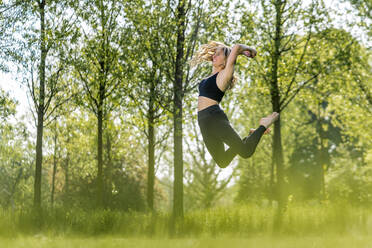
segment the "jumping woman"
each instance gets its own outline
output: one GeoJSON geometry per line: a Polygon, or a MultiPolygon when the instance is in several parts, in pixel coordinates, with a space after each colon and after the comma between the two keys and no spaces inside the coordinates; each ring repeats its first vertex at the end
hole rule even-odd
{"type": "Polygon", "coordinates": [[[234,45],[232,49],[222,43],[214,41],[211,41],[207,44],[202,45],[200,50],[195,55],[191,61],[191,67],[203,62],[208,61],[212,61],[212,75],[202,80],[199,84],[198,111],[198,124],[200,128],[204,142],[209,152],[219,167],[226,168],[237,154],[244,158],[252,156],[263,134],[269,132],[269,126],[278,119],[279,114],[275,112],[259,121],[259,128],[250,130],[250,135],[242,139],[231,126],[227,117],[219,105],[225,93],[225,91],[232,88],[236,82],[236,78],[233,74],[236,61],[238,55],[243,55],[249,58],[254,58],[257,54],[256,50],[245,45],[239,44],[234,45]],[[224,143],[230,146],[225,152],[224,143]]]}

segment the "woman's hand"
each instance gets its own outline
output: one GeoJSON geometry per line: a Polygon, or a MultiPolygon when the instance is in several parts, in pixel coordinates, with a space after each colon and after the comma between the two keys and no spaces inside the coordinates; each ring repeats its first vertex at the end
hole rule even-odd
{"type": "Polygon", "coordinates": [[[237,55],[243,55],[250,58],[254,58],[257,54],[257,51],[253,48],[251,48],[243,44],[235,44],[233,48],[233,50],[237,50],[237,55]]]}
{"type": "Polygon", "coordinates": [[[250,58],[254,58],[257,54],[257,51],[256,50],[252,48],[248,48],[248,50],[243,51],[242,54],[250,58]]]}

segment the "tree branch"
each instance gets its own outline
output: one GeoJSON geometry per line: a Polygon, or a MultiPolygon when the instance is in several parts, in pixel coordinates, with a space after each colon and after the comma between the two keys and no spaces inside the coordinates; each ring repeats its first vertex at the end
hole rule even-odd
{"type": "Polygon", "coordinates": [[[304,56],[306,53],[307,48],[311,37],[311,27],[308,36],[302,53],[296,68],[292,79],[288,87],[286,92],[279,105],[282,105],[285,100],[286,100],[289,93],[295,80],[299,69],[302,64],[304,56]]]}
{"type": "Polygon", "coordinates": [[[284,110],[286,107],[293,99],[302,88],[310,82],[318,77],[318,75],[322,72],[319,72],[313,76],[300,85],[289,98],[287,102],[286,103],[282,102],[283,103],[279,105],[281,110],[284,110]]]}

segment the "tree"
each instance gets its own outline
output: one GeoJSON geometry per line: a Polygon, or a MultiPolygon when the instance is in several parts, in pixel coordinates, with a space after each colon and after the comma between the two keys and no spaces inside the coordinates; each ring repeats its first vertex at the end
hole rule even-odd
{"type": "Polygon", "coordinates": [[[137,66],[133,76],[131,90],[128,94],[133,104],[133,108],[139,111],[133,118],[133,125],[139,128],[144,134],[147,139],[148,168],[147,179],[147,204],[150,211],[154,211],[154,190],[155,180],[156,156],[159,160],[166,147],[161,145],[169,137],[170,131],[167,127],[168,118],[166,110],[170,108],[171,101],[170,94],[171,88],[166,79],[164,69],[169,63],[164,61],[162,54],[164,54],[165,44],[162,40],[165,26],[168,21],[166,11],[156,11],[163,8],[161,1],[153,1],[149,2],[141,1],[131,1],[125,8],[126,14],[133,28],[133,34],[134,44],[130,54],[131,60],[136,61],[137,66]],[[164,126],[167,128],[160,128],[164,126]]]}
{"type": "MultiPolygon", "coordinates": [[[[317,57],[318,49],[322,49],[321,42],[330,37],[327,31],[329,27],[326,23],[328,17],[325,9],[321,1],[313,1],[307,5],[300,1],[266,1],[257,1],[254,6],[247,14],[243,13],[242,24],[249,31],[259,34],[258,36],[254,36],[253,41],[257,44],[262,44],[258,49],[260,55],[257,59],[257,66],[258,76],[256,80],[261,80],[269,89],[272,107],[272,111],[282,113],[302,89],[308,85],[315,84],[321,74],[330,74],[335,67],[335,60],[342,58],[343,53],[347,50],[351,43],[344,40],[335,42],[339,48],[336,52],[336,54],[328,53],[326,57],[317,57]],[[299,30],[299,25],[301,30],[305,30],[305,34],[301,34],[296,30],[299,30]],[[256,13],[257,9],[262,17],[258,18],[256,13]]],[[[277,199],[279,203],[278,213],[275,224],[278,230],[280,226],[282,213],[285,209],[286,203],[286,196],[284,190],[284,160],[281,130],[281,117],[274,124],[272,167],[272,171],[276,173],[276,182],[278,190],[277,199]]],[[[247,32],[242,32],[242,37],[248,36],[247,32]]],[[[272,177],[272,187],[274,187],[274,174],[272,177]]]]}
{"type": "Polygon", "coordinates": [[[41,211],[41,190],[43,147],[43,128],[47,125],[53,112],[62,104],[67,100],[61,94],[62,89],[65,89],[60,80],[67,66],[65,62],[65,48],[66,42],[71,41],[72,36],[71,23],[74,20],[63,14],[68,5],[57,1],[49,1],[41,0],[39,1],[11,1],[2,6],[5,10],[4,14],[17,23],[18,31],[22,27],[21,37],[16,35],[12,36],[12,46],[13,52],[7,54],[10,59],[15,62],[22,80],[28,88],[28,92],[33,104],[34,118],[37,129],[36,148],[36,158],[34,192],[34,209],[41,211]]]}
{"type": "Polygon", "coordinates": [[[103,164],[103,144],[104,122],[111,111],[121,103],[112,99],[119,99],[118,89],[125,86],[126,75],[128,64],[125,58],[126,50],[130,48],[130,44],[123,43],[129,40],[128,35],[120,24],[120,18],[124,18],[121,14],[121,3],[115,0],[107,1],[100,0],[93,3],[90,1],[80,1],[75,7],[75,13],[78,17],[80,25],[81,39],[74,52],[74,58],[72,62],[75,68],[76,76],[79,80],[80,84],[80,90],[86,94],[79,99],[79,103],[94,113],[97,119],[97,206],[102,208],[104,200],[103,189],[104,185],[103,164]]]}
{"type": "MultiPolygon", "coordinates": [[[[326,196],[324,181],[324,175],[329,167],[330,150],[338,148],[341,141],[351,135],[345,133],[347,124],[345,121],[352,113],[348,113],[350,109],[342,114],[343,110],[335,106],[337,95],[341,93],[342,97],[354,103],[352,107],[355,111],[353,113],[358,113],[367,111],[371,112],[370,96],[365,90],[364,85],[368,85],[369,77],[367,71],[371,70],[367,61],[369,55],[361,44],[347,32],[343,30],[332,29],[328,31],[328,39],[322,42],[322,46],[327,53],[331,53],[338,54],[339,58],[333,61],[333,66],[329,72],[320,75],[316,85],[310,85],[304,90],[311,91],[311,98],[308,91],[305,96],[309,97],[307,105],[310,107],[311,121],[317,124],[316,128],[318,139],[317,156],[316,156],[319,168],[322,185],[323,197],[326,196]],[[342,49],[343,45],[339,45],[343,41],[348,44],[347,49],[342,49]],[[340,123],[341,118],[344,120],[340,123]]],[[[356,142],[351,142],[352,145],[347,145],[350,150],[354,150],[357,147],[356,142]]],[[[368,123],[359,123],[359,127],[363,126],[368,123]]],[[[319,59],[322,57],[320,50],[319,59]]],[[[364,156],[363,151],[361,156],[364,156]]],[[[353,132],[355,134],[360,132],[353,132]]]]}
{"type": "Polygon", "coordinates": [[[177,25],[176,32],[177,37],[176,40],[176,55],[174,67],[173,94],[174,95],[173,102],[173,119],[174,149],[174,193],[173,197],[174,201],[173,210],[173,219],[183,218],[183,160],[182,156],[183,152],[182,139],[182,110],[183,88],[184,69],[183,68],[185,62],[184,59],[185,34],[186,26],[186,0],[179,0],[177,5],[175,17],[175,21],[177,25]]]}

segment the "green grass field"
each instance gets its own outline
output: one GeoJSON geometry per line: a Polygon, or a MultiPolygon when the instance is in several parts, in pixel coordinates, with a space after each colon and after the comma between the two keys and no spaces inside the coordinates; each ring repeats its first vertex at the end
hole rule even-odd
{"type": "Polygon", "coordinates": [[[329,236],[287,237],[286,236],[274,237],[261,236],[242,239],[223,237],[214,238],[184,239],[139,239],[110,237],[92,238],[74,238],[60,237],[54,238],[42,236],[24,237],[20,237],[12,239],[0,239],[1,247],[12,248],[39,248],[43,247],[54,248],[80,248],[85,247],[94,248],[98,247],[113,248],[186,248],[222,248],[226,247],[231,248],[240,247],[279,248],[321,248],[325,247],[336,248],[368,248],[372,247],[372,236],[361,236],[349,234],[351,235],[329,236]]]}
{"type": "Polygon", "coordinates": [[[280,248],[321,248],[325,247],[338,248],[372,248],[372,213],[369,208],[338,204],[322,205],[305,205],[298,204],[289,206],[283,217],[281,232],[273,232],[273,219],[275,212],[275,207],[265,207],[254,205],[245,205],[226,207],[195,211],[186,213],[182,227],[174,239],[169,238],[169,215],[165,213],[158,213],[154,215],[144,213],[109,211],[104,210],[96,211],[85,211],[76,209],[68,211],[62,209],[45,213],[41,227],[37,228],[35,224],[35,217],[30,213],[17,212],[13,213],[7,210],[0,211],[0,248],[8,247],[13,248],[21,247],[30,248],[42,247],[53,248],[87,247],[91,248],[98,247],[168,248],[182,248],[186,247],[199,248],[217,248],[221,247],[233,248],[237,247],[280,248]]]}

